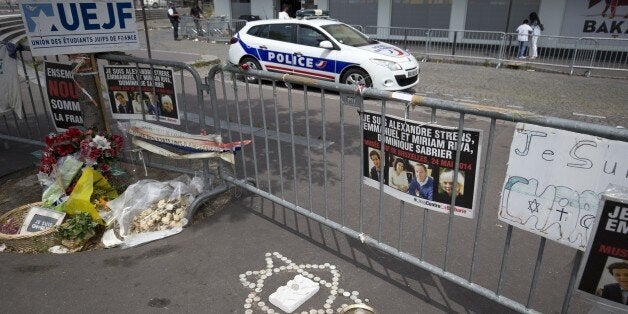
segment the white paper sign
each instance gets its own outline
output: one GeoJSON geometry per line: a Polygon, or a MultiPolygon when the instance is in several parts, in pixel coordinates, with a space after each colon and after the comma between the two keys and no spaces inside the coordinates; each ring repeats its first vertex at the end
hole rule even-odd
{"type": "Polygon", "coordinates": [[[23,223],[19,232],[19,234],[27,234],[46,230],[53,227],[61,224],[66,214],[64,212],[60,212],[40,207],[31,207],[28,212],[24,219],[23,223]]]}
{"type": "Polygon", "coordinates": [[[590,231],[595,220],[600,202],[601,194],[609,184],[628,186],[628,144],[582,134],[532,125],[519,123],[516,128],[510,152],[507,173],[502,192],[499,214],[499,219],[514,226],[583,251],[587,244],[590,231]]]}
{"type": "Polygon", "coordinates": [[[133,0],[100,0],[92,1],[60,0],[20,0],[19,4],[31,51],[33,56],[40,56],[79,53],[88,53],[110,51],[119,51],[133,49],[139,49],[139,41],[133,0]]]}

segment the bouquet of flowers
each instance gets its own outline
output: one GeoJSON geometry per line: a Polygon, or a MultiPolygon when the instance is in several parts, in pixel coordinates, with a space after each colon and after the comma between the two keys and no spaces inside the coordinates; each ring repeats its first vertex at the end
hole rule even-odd
{"type": "MultiPolygon", "coordinates": [[[[82,130],[75,128],[70,128],[64,132],[57,134],[49,134],[44,138],[46,146],[41,154],[38,178],[41,185],[45,187],[42,197],[42,202],[48,206],[56,206],[66,201],[73,191],[79,179],[82,175],[80,171],[82,167],[91,167],[106,179],[110,179],[110,175],[115,175],[119,172],[111,167],[120,155],[124,142],[123,136],[107,134],[90,129],[82,130]]],[[[109,192],[109,188],[105,188],[105,192],[109,192]]],[[[106,187],[110,187],[107,182],[106,187]]]]}
{"type": "Polygon", "coordinates": [[[50,134],[45,137],[46,146],[41,157],[39,171],[45,174],[51,174],[62,157],[71,156],[75,157],[87,166],[92,166],[106,177],[108,177],[111,170],[111,163],[117,159],[123,146],[123,137],[118,135],[111,135],[102,133],[98,133],[91,129],[83,131],[71,127],[66,131],[59,134],[50,134]]]}

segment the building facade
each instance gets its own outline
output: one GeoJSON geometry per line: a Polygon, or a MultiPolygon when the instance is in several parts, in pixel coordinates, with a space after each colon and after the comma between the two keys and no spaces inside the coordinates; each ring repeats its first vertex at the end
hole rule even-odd
{"type": "Polygon", "coordinates": [[[387,27],[420,28],[514,32],[517,26],[533,12],[537,12],[545,28],[543,35],[582,37],[628,38],[628,5],[623,1],[599,0],[287,0],[214,0],[215,14],[233,18],[248,14],[257,15],[263,19],[276,18],[278,13],[284,5],[288,5],[293,17],[295,11],[301,8],[314,8],[328,10],[331,17],[352,25],[387,27]]]}

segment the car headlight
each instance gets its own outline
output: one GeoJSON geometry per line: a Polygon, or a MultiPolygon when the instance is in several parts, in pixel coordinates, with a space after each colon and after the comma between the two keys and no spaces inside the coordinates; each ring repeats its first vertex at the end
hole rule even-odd
{"type": "Polygon", "coordinates": [[[393,71],[397,70],[401,70],[402,68],[398,63],[391,61],[379,59],[370,59],[370,61],[374,62],[374,63],[387,68],[393,71]]]}

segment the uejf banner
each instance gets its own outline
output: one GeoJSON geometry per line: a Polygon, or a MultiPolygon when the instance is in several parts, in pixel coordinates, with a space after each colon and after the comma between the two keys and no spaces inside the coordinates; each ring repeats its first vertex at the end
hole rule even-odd
{"type": "Polygon", "coordinates": [[[592,225],[597,215],[601,194],[609,184],[627,186],[628,165],[625,160],[628,155],[628,144],[573,132],[526,124],[518,123],[514,133],[498,216],[500,220],[514,226],[580,250],[585,249],[592,225]]]}
{"type": "Polygon", "coordinates": [[[57,131],[61,131],[73,126],[83,126],[83,117],[79,101],[78,100],[79,95],[78,87],[74,81],[72,72],[73,66],[70,65],[46,62],[45,67],[46,86],[48,98],[49,110],[57,131]]]}
{"type": "Polygon", "coordinates": [[[624,311],[628,311],[628,295],[623,291],[628,291],[628,199],[604,196],[601,203],[600,211],[592,232],[592,240],[586,252],[584,262],[581,268],[577,288],[588,298],[604,304],[623,309],[624,311]]]}
{"type": "Polygon", "coordinates": [[[363,126],[364,184],[379,189],[381,179],[384,184],[384,192],[408,203],[440,212],[449,213],[454,186],[457,188],[455,215],[472,218],[474,214],[474,206],[477,178],[477,163],[480,158],[481,146],[481,130],[463,130],[459,170],[459,174],[455,183],[453,178],[458,136],[458,129],[413,121],[387,115],[384,124],[384,150],[381,149],[381,134],[382,118],[379,113],[362,111],[363,126]]]}
{"type": "Polygon", "coordinates": [[[178,104],[172,69],[166,68],[153,67],[152,72],[150,67],[120,66],[104,66],[103,70],[108,92],[111,105],[111,112],[114,119],[142,119],[165,122],[173,124],[180,124],[178,104]]]}
{"type": "Polygon", "coordinates": [[[55,0],[20,0],[19,5],[31,52],[33,56],[57,55],[62,54],[87,53],[135,49],[139,49],[139,42],[133,0],[103,0],[97,1],[55,0]]]}

